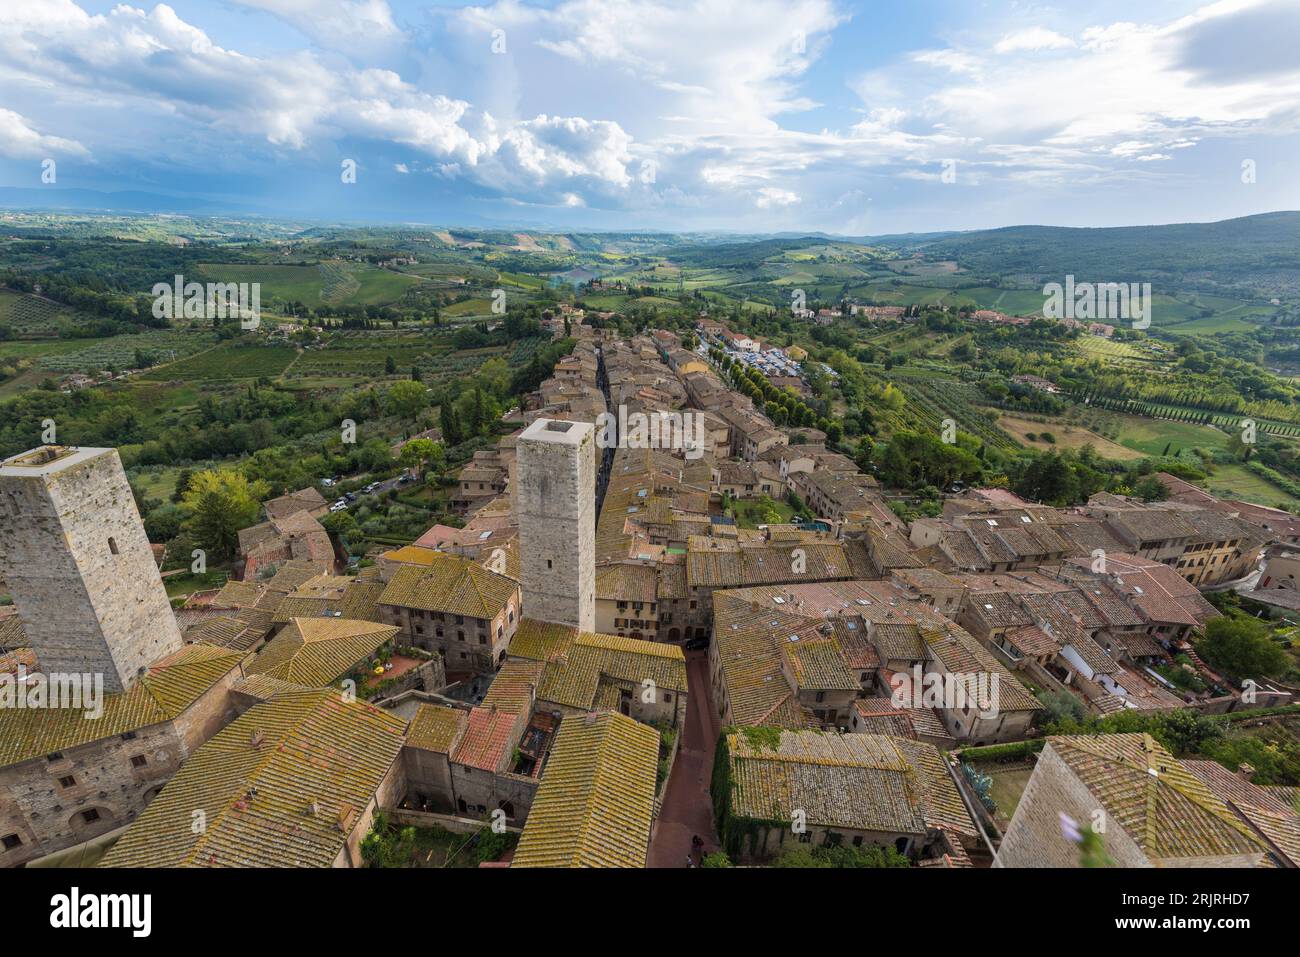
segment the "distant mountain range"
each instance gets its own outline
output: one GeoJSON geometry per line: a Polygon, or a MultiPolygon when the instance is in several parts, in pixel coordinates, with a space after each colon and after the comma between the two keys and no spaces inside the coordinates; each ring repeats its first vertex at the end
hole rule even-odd
{"type": "Polygon", "coordinates": [[[1300,212],[1284,210],[1216,222],[1105,228],[1075,228],[1044,226],[1018,226],[954,234],[866,238],[867,243],[920,253],[931,259],[952,259],[973,272],[1000,275],[1059,276],[1069,272],[1083,278],[1122,281],[1212,273],[1224,282],[1250,278],[1255,285],[1260,278],[1270,278],[1284,285],[1300,284],[1300,212]]]}

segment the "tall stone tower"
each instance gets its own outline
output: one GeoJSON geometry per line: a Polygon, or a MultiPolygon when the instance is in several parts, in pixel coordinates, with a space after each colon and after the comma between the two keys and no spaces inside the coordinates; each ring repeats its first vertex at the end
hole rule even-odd
{"type": "Polygon", "coordinates": [[[0,462],[0,574],[11,589],[25,630],[44,672],[102,673],[107,691],[126,691],[151,663],[182,647],[183,642],[116,449],[45,446],[0,462]]]}
{"type": "Polygon", "coordinates": [[[538,418],[519,436],[516,455],[517,502],[521,559],[521,582],[525,615],[536,620],[572,625],[589,632],[595,629],[595,484],[596,476],[595,427],[590,424],[538,418]]]}

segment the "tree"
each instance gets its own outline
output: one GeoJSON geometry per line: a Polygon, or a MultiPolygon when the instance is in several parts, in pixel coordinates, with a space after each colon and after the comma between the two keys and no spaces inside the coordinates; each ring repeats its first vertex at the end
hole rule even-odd
{"type": "Polygon", "coordinates": [[[260,500],[266,493],[265,482],[250,482],[243,474],[232,471],[206,470],[193,474],[182,499],[182,505],[188,515],[185,525],[197,545],[208,553],[209,558],[224,559],[234,555],[238,546],[238,532],[256,523],[260,508],[260,500]]]}
{"type": "Polygon", "coordinates": [[[423,477],[424,468],[428,465],[432,465],[436,472],[441,470],[445,461],[445,454],[442,444],[427,438],[417,438],[406,443],[403,447],[399,456],[399,461],[404,467],[415,468],[417,477],[423,477]]]}
{"type": "Polygon", "coordinates": [[[1211,666],[1236,679],[1279,676],[1287,670],[1289,660],[1284,650],[1270,638],[1268,626],[1256,619],[1245,617],[1226,617],[1214,618],[1206,625],[1204,637],[1196,644],[1196,650],[1211,666]]]}
{"type": "Polygon", "coordinates": [[[935,437],[908,431],[899,431],[893,435],[878,458],[882,479],[892,485],[907,488],[916,488],[929,484],[943,489],[958,480],[968,483],[977,482],[982,473],[982,464],[972,453],[957,446],[945,444],[935,437]]]}
{"type": "Polygon", "coordinates": [[[396,373],[396,362],[392,355],[387,355],[385,363],[385,374],[392,375],[396,373]]]}
{"type": "Polygon", "coordinates": [[[1133,487],[1134,494],[1147,502],[1168,500],[1169,496],[1169,489],[1153,475],[1144,478],[1137,482],[1133,487]]]}
{"type": "Polygon", "coordinates": [[[385,398],[385,403],[390,413],[406,419],[414,418],[428,404],[428,394],[426,388],[420,383],[413,381],[403,380],[390,387],[385,398]]]}

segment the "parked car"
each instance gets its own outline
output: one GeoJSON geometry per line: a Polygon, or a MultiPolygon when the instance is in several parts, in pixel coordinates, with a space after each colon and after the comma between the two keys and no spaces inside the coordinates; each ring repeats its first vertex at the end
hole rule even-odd
{"type": "Polygon", "coordinates": [[[329,512],[337,512],[347,509],[349,502],[345,499],[339,499],[329,507],[329,512]]]}
{"type": "Polygon", "coordinates": [[[349,492],[344,494],[344,499],[348,502],[352,502],[356,500],[358,496],[356,492],[349,492]]]}
{"type": "Polygon", "coordinates": [[[709,644],[709,637],[698,637],[687,640],[684,646],[686,650],[699,650],[707,648],[709,644]]]}

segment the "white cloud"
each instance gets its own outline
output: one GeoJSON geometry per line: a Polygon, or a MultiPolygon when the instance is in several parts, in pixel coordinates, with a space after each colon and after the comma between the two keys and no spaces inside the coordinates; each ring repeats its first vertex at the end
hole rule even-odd
{"type": "Polygon", "coordinates": [[[1059,33],[1042,27],[1030,27],[1005,35],[994,47],[994,52],[998,54],[1026,51],[1034,51],[1069,48],[1075,46],[1075,42],[1059,33]]]}
{"type": "Polygon", "coordinates": [[[31,159],[57,158],[61,155],[85,156],[88,152],[82,144],[74,140],[39,133],[24,117],[11,110],[0,108],[0,155],[18,159],[31,159]]]}
{"type": "Polygon", "coordinates": [[[372,53],[390,44],[401,35],[386,0],[229,0],[237,5],[270,13],[297,29],[323,49],[354,53],[372,53]]]}
{"type": "MultiPolygon", "coordinates": [[[[628,187],[631,137],[614,121],[543,115],[515,123],[499,123],[464,100],[420,90],[389,69],[328,67],[310,51],[260,59],[222,48],[163,3],[148,12],[121,4],[106,15],[91,16],[67,0],[54,0],[44,5],[0,8],[0,59],[25,82],[38,83],[55,68],[65,77],[60,94],[70,97],[112,98],[120,104],[137,100],[178,121],[218,130],[221,137],[252,135],[281,150],[300,152],[346,135],[406,147],[439,161],[443,176],[466,175],[491,188],[544,189],[561,184],[616,190],[628,187]]],[[[12,114],[10,143],[23,150],[81,147],[56,138],[38,136],[12,114]]],[[[254,4],[290,18],[326,14],[321,3],[262,0],[254,4]]],[[[377,17],[380,24],[391,24],[384,3],[349,3],[334,12],[339,18],[377,17]]]]}
{"type": "Polygon", "coordinates": [[[791,191],[772,187],[765,187],[758,190],[758,194],[754,204],[761,209],[789,206],[800,202],[800,196],[791,191]]]}

